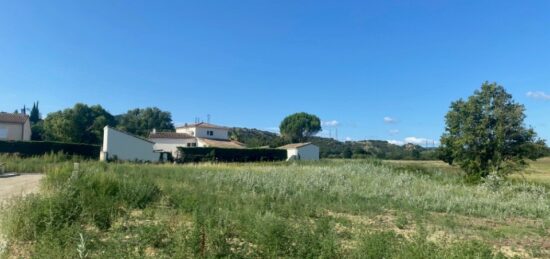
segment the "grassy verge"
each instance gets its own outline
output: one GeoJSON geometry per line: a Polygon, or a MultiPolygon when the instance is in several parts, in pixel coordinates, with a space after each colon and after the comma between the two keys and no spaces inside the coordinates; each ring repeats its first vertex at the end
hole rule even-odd
{"type": "Polygon", "coordinates": [[[29,173],[44,173],[54,168],[56,169],[62,167],[72,168],[74,162],[78,162],[84,160],[76,156],[72,156],[66,155],[62,153],[52,153],[42,156],[36,156],[27,158],[23,158],[18,155],[12,154],[0,154],[0,163],[5,165],[6,172],[29,173]]]}
{"type": "Polygon", "coordinates": [[[545,187],[527,182],[491,182],[475,185],[464,183],[459,174],[432,165],[415,167],[360,160],[329,160],[316,163],[207,164],[178,166],[166,165],[105,164],[97,162],[83,162],[80,177],[71,176],[71,167],[66,165],[67,161],[47,163],[42,195],[27,196],[13,203],[3,218],[2,230],[9,240],[5,255],[29,257],[155,257],[162,258],[211,257],[231,257],[235,258],[266,257],[333,258],[338,257],[369,258],[496,258],[508,256],[531,257],[549,256],[550,195],[545,187]]]}

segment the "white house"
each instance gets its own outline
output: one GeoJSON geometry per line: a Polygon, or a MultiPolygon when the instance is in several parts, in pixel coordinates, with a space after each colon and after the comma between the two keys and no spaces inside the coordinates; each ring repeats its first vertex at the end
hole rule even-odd
{"type": "Polygon", "coordinates": [[[229,140],[229,127],[220,126],[208,123],[201,122],[201,123],[190,124],[186,124],[182,126],[176,128],[176,133],[184,133],[199,138],[213,139],[222,140],[229,140]]]}
{"type": "Polygon", "coordinates": [[[178,147],[197,147],[197,142],[196,137],[190,135],[185,133],[169,132],[156,132],[155,130],[149,134],[149,140],[155,143],[154,146],[154,150],[159,151],[167,152],[171,152],[174,157],[177,157],[177,153],[178,147]]]}
{"type": "Polygon", "coordinates": [[[287,160],[295,159],[300,160],[319,160],[319,147],[313,144],[309,143],[295,143],[279,147],[279,149],[286,149],[287,151],[287,160]]]}
{"type": "Polygon", "coordinates": [[[30,123],[29,116],[22,114],[14,114],[10,113],[0,112],[0,140],[19,141],[30,141],[31,137],[31,127],[30,123]]]}
{"type": "Polygon", "coordinates": [[[207,123],[197,123],[195,124],[186,124],[183,126],[176,128],[176,132],[157,132],[154,129],[149,136],[149,140],[155,143],[154,148],[156,151],[171,152],[174,157],[178,158],[178,147],[207,147],[230,148],[245,148],[244,144],[236,141],[231,141],[229,138],[229,128],[227,127],[219,126],[207,123]]]}
{"type": "Polygon", "coordinates": [[[155,152],[153,147],[155,143],[149,140],[139,137],[130,134],[107,126],[105,126],[104,129],[103,143],[100,155],[100,160],[104,161],[112,159],[128,161],[158,162],[161,154],[155,152]]]}

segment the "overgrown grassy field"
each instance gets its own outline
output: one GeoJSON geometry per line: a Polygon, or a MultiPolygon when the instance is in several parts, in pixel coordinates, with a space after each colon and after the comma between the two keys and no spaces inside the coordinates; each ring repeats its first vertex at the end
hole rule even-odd
{"type": "Polygon", "coordinates": [[[8,168],[47,173],[41,194],[24,197],[3,208],[1,226],[6,243],[0,246],[4,257],[73,258],[124,258],[147,257],[163,258],[222,257],[240,258],[279,257],[310,258],[459,258],[550,257],[550,196],[548,186],[531,181],[504,181],[494,180],[479,184],[464,183],[459,170],[429,162],[421,164],[355,160],[332,160],[310,163],[207,164],[195,165],[154,165],[108,164],[97,162],[83,162],[79,174],[72,175],[72,161],[54,156],[41,160],[0,157],[4,161],[9,160],[8,168]]]}

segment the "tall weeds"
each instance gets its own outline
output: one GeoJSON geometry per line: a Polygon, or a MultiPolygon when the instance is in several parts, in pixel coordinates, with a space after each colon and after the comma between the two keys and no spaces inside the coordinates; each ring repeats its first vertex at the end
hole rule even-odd
{"type": "MultiPolygon", "coordinates": [[[[450,244],[441,244],[430,241],[420,232],[411,239],[391,231],[369,231],[362,233],[341,231],[342,220],[330,213],[365,216],[383,213],[390,210],[406,213],[424,213],[437,212],[493,219],[517,217],[548,221],[550,217],[550,197],[546,188],[535,184],[502,182],[473,185],[463,182],[460,176],[437,169],[397,168],[375,161],[334,161],[283,163],[168,165],[109,164],[83,161],[79,175],[74,177],[69,159],[41,164],[47,173],[41,194],[28,196],[14,201],[3,219],[2,228],[11,244],[31,241],[32,247],[31,255],[39,256],[43,254],[54,257],[78,257],[85,254],[94,257],[142,257],[146,256],[187,258],[192,257],[229,257],[238,258],[261,257],[328,258],[348,257],[363,258],[492,258],[502,256],[493,252],[491,247],[481,242],[458,242],[450,244]]],[[[414,223],[402,216],[398,223],[401,230],[414,223]]],[[[20,160],[35,167],[36,160],[20,160]]]]}

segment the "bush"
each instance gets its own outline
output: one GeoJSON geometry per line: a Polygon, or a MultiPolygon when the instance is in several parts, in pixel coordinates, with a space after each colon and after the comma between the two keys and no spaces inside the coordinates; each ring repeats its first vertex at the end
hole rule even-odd
{"type": "Polygon", "coordinates": [[[100,172],[83,174],[79,177],[69,178],[69,171],[51,173],[46,179],[46,188],[50,187],[52,192],[48,195],[29,195],[12,203],[1,222],[9,239],[23,241],[42,240],[46,234],[60,231],[64,228],[90,224],[101,230],[108,230],[116,218],[123,215],[127,212],[136,209],[142,209],[161,198],[161,189],[151,181],[143,177],[121,178],[115,175],[100,172]],[[63,179],[67,180],[62,185],[63,179]]]}
{"type": "Polygon", "coordinates": [[[43,141],[0,141],[0,153],[17,153],[22,156],[26,157],[43,155],[51,153],[55,153],[62,152],[69,155],[77,155],[85,158],[96,159],[99,157],[100,149],[99,145],[80,144],[72,143],[55,142],[43,141]]]}
{"type": "Polygon", "coordinates": [[[442,246],[428,240],[419,233],[410,240],[391,231],[379,232],[366,233],[359,245],[358,249],[354,251],[354,258],[507,258],[499,253],[494,253],[489,246],[478,241],[466,241],[456,242],[446,246],[442,246]]]}
{"type": "Polygon", "coordinates": [[[244,162],[267,161],[281,161],[287,159],[287,151],[282,149],[239,149],[221,148],[205,147],[183,148],[178,148],[182,156],[176,161],[180,163],[191,162],[206,162],[210,161],[229,162],[244,162]]]}
{"type": "Polygon", "coordinates": [[[44,233],[50,231],[58,231],[63,228],[74,224],[78,219],[82,212],[82,208],[78,203],[74,192],[69,192],[63,191],[48,197],[33,195],[26,196],[18,201],[8,212],[6,216],[8,217],[6,221],[1,223],[5,224],[6,234],[11,238],[17,240],[28,241],[37,240],[44,233]]]}

